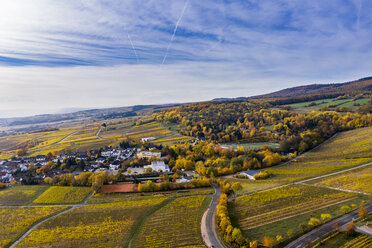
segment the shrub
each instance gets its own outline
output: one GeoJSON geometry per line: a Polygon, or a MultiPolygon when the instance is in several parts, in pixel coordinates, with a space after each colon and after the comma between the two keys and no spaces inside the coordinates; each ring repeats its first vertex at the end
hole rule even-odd
{"type": "Polygon", "coordinates": [[[345,214],[349,212],[350,212],[351,208],[350,210],[350,207],[345,205],[346,206],[342,206],[340,209],[342,213],[343,212],[345,214]]]}
{"type": "Polygon", "coordinates": [[[300,222],[299,227],[302,231],[303,232],[305,232],[307,229],[307,225],[305,223],[301,223],[300,222]]]}
{"type": "Polygon", "coordinates": [[[268,172],[262,171],[258,174],[254,175],[254,177],[256,180],[265,179],[271,176],[272,174],[268,172]]]}
{"type": "Polygon", "coordinates": [[[287,232],[288,237],[291,238],[293,237],[293,233],[294,234],[292,229],[289,229],[287,232]]]}
{"type": "Polygon", "coordinates": [[[283,237],[281,235],[277,235],[276,238],[277,243],[281,243],[283,241],[283,237]]]}
{"type": "Polygon", "coordinates": [[[333,217],[329,214],[321,214],[321,219],[324,221],[326,221],[332,218],[333,217]]]}
{"type": "Polygon", "coordinates": [[[249,243],[249,247],[252,248],[257,248],[258,246],[258,245],[257,241],[252,241],[249,243]]]}
{"type": "Polygon", "coordinates": [[[275,240],[273,238],[269,237],[264,237],[262,242],[264,247],[272,248],[275,244],[275,240]]]}
{"type": "Polygon", "coordinates": [[[0,183],[0,189],[2,189],[6,187],[6,184],[1,182],[0,183]]]}
{"type": "Polygon", "coordinates": [[[316,226],[321,224],[320,220],[316,218],[312,217],[312,219],[311,217],[308,223],[309,226],[316,226]]]}

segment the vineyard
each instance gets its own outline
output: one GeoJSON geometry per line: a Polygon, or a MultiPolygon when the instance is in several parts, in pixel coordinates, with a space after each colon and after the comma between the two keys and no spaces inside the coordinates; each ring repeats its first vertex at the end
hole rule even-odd
{"type": "Polygon", "coordinates": [[[343,189],[355,191],[359,192],[372,194],[372,167],[369,167],[369,168],[354,172],[326,179],[320,182],[321,185],[330,186],[330,187],[343,189]]]}
{"type": "Polygon", "coordinates": [[[3,205],[26,205],[32,202],[34,198],[35,198],[43,192],[49,187],[47,186],[31,185],[33,186],[15,186],[2,190],[0,190],[0,206],[3,205]]]}
{"type": "Polygon", "coordinates": [[[152,143],[157,144],[170,145],[176,143],[182,143],[187,141],[191,139],[190,137],[181,135],[176,132],[173,132],[164,128],[158,123],[154,121],[151,122],[139,125],[134,127],[125,134],[128,137],[135,139],[139,139],[147,137],[153,137],[157,139],[153,141],[152,142],[152,143]]]}
{"type": "Polygon", "coordinates": [[[143,200],[114,203],[89,205],[77,208],[66,214],[57,217],[41,225],[21,242],[17,247],[121,247],[124,243],[128,234],[129,234],[134,223],[139,218],[152,207],[162,202],[165,198],[155,198],[143,200]]]}
{"type": "Polygon", "coordinates": [[[365,235],[361,235],[351,241],[348,242],[341,247],[339,248],[360,248],[371,247],[372,245],[372,237],[370,236],[365,235]]]}
{"type": "Polygon", "coordinates": [[[189,189],[186,191],[181,192],[173,191],[165,191],[154,193],[145,193],[115,194],[117,193],[110,194],[106,194],[100,193],[95,195],[89,199],[88,203],[91,204],[105,203],[114,202],[122,202],[138,200],[146,199],[150,199],[154,197],[154,196],[159,197],[168,197],[166,198],[173,197],[191,196],[196,195],[206,195],[213,194],[214,190],[211,188],[206,188],[204,189],[189,189]]]}
{"type": "Polygon", "coordinates": [[[32,202],[35,204],[66,204],[79,203],[83,201],[91,191],[91,189],[87,187],[68,187],[58,186],[55,186],[51,187],[42,194],[36,199],[32,202]]]}
{"type": "Polygon", "coordinates": [[[204,196],[194,196],[188,197],[178,198],[156,212],[146,220],[135,243],[134,247],[147,247],[151,248],[162,247],[203,247],[203,243],[200,234],[200,221],[203,213],[207,207],[210,199],[204,196]]]}
{"type": "Polygon", "coordinates": [[[321,187],[300,185],[293,185],[256,193],[250,195],[239,197],[235,200],[233,207],[233,214],[238,219],[238,223],[242,230],[247,230],[278,221],[323,208],[342,202],[347,201],[356,196],[355,194],[342,192],[321,187]]]}
{"type": "Polygon", "coordinates": [[[0,220],[1,224],[0,233],[0,247],[4,247],[11,243],[14,239],[24,232],[33,224],[39,220],[57,212],[62,211],[66,207],[25,207],[3,208],[0,207],[0,220]]]}
{"type": "Polygon", "coordinates": [[[333,139],[314,150],[284,165],[271,168],[265,168],[265,171],[272,173],[274,176],[267,180],[250,181],[239,179],[228,179],[229,182],[233,182],[238,181],[242,183],[243,189],[240,193],[243,194],[265,189],[305,179],[322,175],[349,168],[372,161],[372,127],[369,127],[340,133],[333,139]]]}

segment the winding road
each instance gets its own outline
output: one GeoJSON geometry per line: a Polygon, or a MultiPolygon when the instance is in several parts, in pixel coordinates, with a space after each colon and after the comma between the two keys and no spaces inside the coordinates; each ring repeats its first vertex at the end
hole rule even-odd
{"type": "Polygon", "coordinates": [[[215,214],[218,203],[218,200],[221,195],[221,193],[220,189],[217,185],[213,184],[212,185],[213,189],[214,187],[215,192],[209,207],[204,214],[202,218],[201,225],[201,232],[203,240],[207,247],[211,247],[218,248],[223,248],[225,247],[220,240],[219,240],[217,232],[216,234],[215,221],[215,214]]]}
{"type": "MultiPolygon", "coordinates": [[[[334,231],[334,226],[336,222],[339,222],[340,226],[342,226],[348,223],[354,219],[358,218],[358,212],[359,210],[357,209],[332,221],[325,224],[305,234],[292,242],[285,247],[286,248],[303,248],[307,247],[310,242],[313,242],[322,237],[333,231],[334,231]]],[[[372,211],[372,204],[370,204],[365,206],[368,212],[372,211]]]]}

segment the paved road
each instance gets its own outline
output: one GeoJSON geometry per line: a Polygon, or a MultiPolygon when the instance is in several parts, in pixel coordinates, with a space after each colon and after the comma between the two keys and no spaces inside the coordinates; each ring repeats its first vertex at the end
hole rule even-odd
{"type": "Polygon", "coordinates": [[[372,237],[372,228],[371,228],[367,226],[362,226],[360,227],[356,227],[355,230],[356,232],[367,235],[372,237]]]}
{"type": "MultiPolygon", "coordinates": [[[[50,220],[51,219],[66,213],[76,208],[86,205],[89,199],[92,197],[93,193],[91,193],[81,204],[71,205],[58,205],[56,206],[66,206],[71,207],[57,214],[50,216],[42,221],[33,226],[23,235],[16,241],[10,246],[10,248],[14,248],[25,238],[32,232],[42,224],[50,220]]],[[[51,207],[55,207],[56,205],[50,205],[48,206],[51,207]]],[[[39,207],[41,206],[37,206],[35,207],[39,207]]]]}
{"type": "MultiPolygon", "coordinates": [[[[350,213],[336,219],[317,228],[309,232],[292,242],[284,248],[304,248],[309,244],[307,243],[312,242],[324,236],[334,230],[334,223],[339,222],[341,227],[342,226],[348,223],[353,220],[353,219],[358,218],[358,211],[360,210],[355,210],[351,212],[350,213]]],[[[370,212],[371,210],[372,212],[372,204],[370,204],[364,207],[370,212]]]]}
{"type": "Polygon", "coordinates": [[[212,201],[209,208],[206,211],[203,216],[201,224],[201,231],[204,243],[210,248],[212,244],[215,248],[224,248],[223,244],[220,241],[216,232],[215,223],[215,214],[218,203],[218,200],[221,195],[221,193],[220,189],[217,185],[213,184],[212,183],[212,187],[215,189],[215,193],[213,196],[212,201]]]}

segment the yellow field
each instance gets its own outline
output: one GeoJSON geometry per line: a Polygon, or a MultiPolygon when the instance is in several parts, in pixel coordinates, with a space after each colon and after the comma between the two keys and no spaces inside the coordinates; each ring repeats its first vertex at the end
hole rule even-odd
{"type": "Polygon", "coordinates": [[[293,185],[265,191],[239,197],[234,202],[234,215],[237,216],[238,222],[242,230],[247,230],[269,223],[301,214],[310,211],[312,211],[344,201],[356,196],[356,194],[342,192],[321,187],[300,185],[293,185]]]}
{"type": "Polygon", "coordinates": [[[102,128],[101,123],[91,123],[87,125],[82,124],[69,127],[64,127],[54,131],[20,134],[0,137],[0,159],[8,159],[16,155],[18,150],[23,147],[28,147],[27,156],[45,155],[51,152],[84,152],[88,150],[101,148],[107,146],[118,146],[124,137],[130,137],[134,139],[140,139],[144,137],[154,137],[158,139],[153,142],[156,144],[167,144],[182,143],[191,139],[191,137],[183,136],[174,131],[172,132],[162,127],[156,122],[152,122],[135,126],[136,118],[126,118],[107,122],[107,128],[102,128]]]}
{"type": "Polygon", "coordinates": [[[329,178],[322,181],[319,184],[331,187],[349,190],[355,191],[359,192],[372,194],[372,165],[371,167],[361,170],[329,178]]]}
{"type": "Polygon", "coordinates": [[[58,186],[55,186],[51,187],[42,194],[35,200],[32,202],[35,204],[66,204],[79,203],[83,201],[91,191],[91,188],[87,187],[68,187],[58,186]]]}
{"type": "Polygon", "coordinates": [[[177,132],[168,130],[155,121],[153,121],[148,123],[139,125],[134,127],[124,134],[128,137],[135,139],[139,139],[147,137],[154,137],[157,139],[153,141],[151,142],[155,144],[169,145],[177,143],[181,143],[186,142],[192,138],[193,137],[183,136],[178,133],[177,132]]]}
{"type": "Polygon", "coordinates": [[[31,225],[40,220],[48,216],[57,212],[61,211],[67,207],[25,207],[3,208],[0,207],[0,219],[1,223],[0,234],[0,247],[3,247],[7,245],[11,242],[18,236],[27,230],[31,225]]]}
{"type": "Polygon", "coordinates": [[[240,181],[243,185],[243,189],[240,193],[245,193],[270,188],[276,186],[293,182],[330,173],[344,169],[351,168],[361,164],[364,164],[372,161],[372,144],[371,140],[372,134],[372,127],[369,127],[340,133],[333,139],[314,150],[284,165],[271,168],[267,168],[264,170],[273,174],[273,175],[270,179],[253,181],[249,180],[235,179],[227,179],[230,181],[240,181]]]}
{"type": "Polygon", "coordinates": [[[208,201],[205,196],[191,196],[187,197],[179,198],[169,203],[164,207],[159,210],[147,219],[144,225],[141,229],[140,233],[134,245],[135,248],[141,248],[146,247],[150,248],[163,247],[195,247],[204,246],[200,236],[200,223],[202,215],[208,205],[208,201]]]}
{"type": "Polygon", "coordinates": [[[129,234],[134,223],[147,211],[152,207],[162,202],[166,198],[158,197],[152,199],[114,203],[87,205],[73,210],[65,214],[52,219],[40,226],[22,241],[17,247],[89,247],[121,247],[125,244],[126,239],[129,234]]]}
{"type": "Polygon", "coordinates": [[[25,205],[31,203],[34,198],[35,198],[47,189],[48,189],[49,186],[34,185],[29,185],[25,186],[14,186],[1,190],[0,191],[0,206],[3,205],[25,205]]]}

